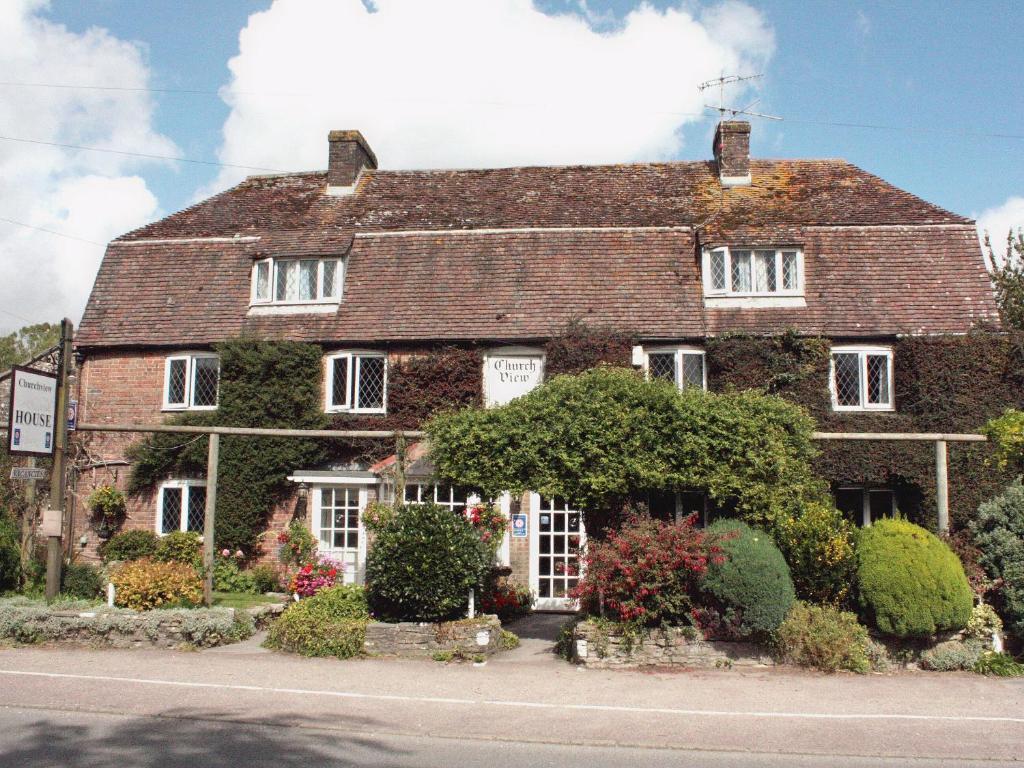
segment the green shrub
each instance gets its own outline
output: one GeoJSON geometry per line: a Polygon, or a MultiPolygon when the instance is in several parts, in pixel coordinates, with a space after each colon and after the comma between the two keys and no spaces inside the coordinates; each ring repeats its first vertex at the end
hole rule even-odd
{"type": "Polygon", "coordinates": [[[796,598],[790,572],[782,553],[766,533],[756,530],[737,520],[720,520],[708,528],[726,558],[720,563],[712,561],[702,583],[702,607],[699,611],[702,627],[712,635],[733,639],[752,637],[762,639],[774,632],[786,617],[796,598]]]}
{"type": "Polygon", "coordinates": [[[0,592],[16,589],[19,585],[21,564],[20,547],[20,533],[15,519],[4,511],[0,509],[0,592]]]}
{"type": "Polygon", "coordinates": [[[781,657],[786,662],[831,673],[840,669],[865,674],[871,667],[867,651],[869,639],[866,629],[859,624],[855,615],[829,606],[819,606],[796,602],[776,633],[776,640],[781,657]]]}
{"type": "Polygon", "coordinates": [[[267,647],[308,656],[332,656],[340,658],[349,658],[362,654],[365,637],[365,629],[369,616],[365,592],[362,587],[354,585],[338,585],[323,590],[288,607],[280,618],[271,625],[266,643],[267,647]]]}
{"type": "Polygon", "coordinates": [[[193,567],[189,564],[176,561],[162,562],[145,558],[123,564],[114,570],[109,579],[115,585],[115,605],[139,610],[146,610],[157,608],[198,606],[202,600],[203,592],[202,583],[193,567]]]}
{"type": "Polygon", "coordinates": [[[70,563],[63,568],[61,582],[61,592],[64,596],[88,600],[93,600],[102,597],[106,582],[100,569],[93,565],[86,563],[70,563]]]}
{"type": "Polygon", "coordinates": [[[236,559],[229,556],[216,555],[215,560],[213,578],[214,589],[221,592],[244,593],[253,593],[257,591],[253,577],[249,572],[241,570],[236,559]]]}
{"type": "Polygon", "coordinates": [[[246,571],[252,579],[254,588],[257,594],[280,591],[281,586],[280,581],[280,577],[277,571],[274,567],[267,564],[260,564],[246,571]]]}
{"type": "Polygon", "coordinates": [[[980,562],[992,578],[999,581],[998,602],[1006,626],[1018,636],[1024,638],[1024,485],[1018,478],[998,497],[981,505],[972,528],[976,542],[981,550],[980,562]]]}
{"type": "Polygon", "coordinates": [[[367,597],[373,614],[384,621],[443,621],[462,617],[467,609],[469,589],[480,589],[491,566],[491,553],[469,521],[463,516],[454,514],[447,508],[431,504],[421,504],[390,508],[376,507],[366,515],[367,526],[375,536],[366,564],[367,597]]]}
{"type": "Polygon", "coordinates": [[[919,526],[904,520],[882,520],[860,531],[856,546],[858,602],[864,619],[884,634],[900,638],[928,637],[940,631],[957,630],[965,627],[971,615],[973,595],[959,558],[937,537],[919,526]]]}
{"type": "Polygon", "coordinates": [[[981,603],[974,606],[970,618],[964,631],[965,637],[982,640],[989,644],[994,634],[1002,631],[1003,627],[1002,621],[992,606],[981,603]]]}
{"type": "Polygon", "coordinates": [[[967,642],[949,641],[937,645],[933,648],[922,653],[919,662],[921,668],[934,671],[954,671],[973,670],[982,654],[984,647],[980,642],[974,641],[967,642]]]}
{"type": "Polygon", "coordinates": [[[980,674],[1005,677],[1017,677],[1024,676],[1024,665],[1018,662],[1008,654],[989,651],[982,654],[972,670],[980,674]]]}
{"type": "Polygon", "coordinates": [[[120,532],[109,539],[100,549],[104,562],[125,561],[130,561],[153,556],[156,552],[158,544],[160,540],[156,533],[148,530],[134,529],[120,532]]]}
{"type": "Polygon", "coordinates": [[[847,601],[851,584],[854,580],[855,564],[852,542],[853,527],[835,507],[831,500],[812,500],[798,505],[791,515],[780,516],[769,530],[788,563],[796,592],[799,598],[812,602],[842,605],[847,601]]]}
{"type": "Polygon", "coordinates": [[[201,538],[198,533],[177,531],[168,534],[160,538],[154,555],[154,559],[161,562],[174,562],[187,564],[198,570],[202,568],[202,557],[201,538]]]}

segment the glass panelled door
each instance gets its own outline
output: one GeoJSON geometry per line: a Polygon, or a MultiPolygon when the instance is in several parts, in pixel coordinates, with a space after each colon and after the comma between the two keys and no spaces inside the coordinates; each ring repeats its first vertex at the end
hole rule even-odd
{"type": "Polygon", "coordinates": [[[531,588],[536,596],[536,608],[540,610],[571,610],[576,608],[576,602],[569,597],[569,593],[577,584],[582,566],[582,559],[586,538],[581,512],[572,508],[563,498],[543,498],[537,494],[531,494],[531,563],[530,574],[531,588]]]}
{"type": "Polygon", "coordinates": [[[314,523],[318,530],[319,552],[345,565],[344,574],[344,583],[359,583],[363,582],[366,547],[365,535],[360,514],[366,503],[366,491],[356,486],[332,486],[319,488],[314,495],[314,523]]]}

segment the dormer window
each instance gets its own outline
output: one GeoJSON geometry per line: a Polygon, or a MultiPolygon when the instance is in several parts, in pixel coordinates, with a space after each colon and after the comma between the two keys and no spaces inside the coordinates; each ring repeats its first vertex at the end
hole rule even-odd
{"type": "Polygon", "coordinates": [[[289,305],[313,304],[320,303],[337,304],[340,300],[342,289],[344,262],[339,258],[321,258],[305,259],[272,257],[255,262],[253,266],[251,300],[252,304],[289,305]]]}
{"type": "Polygon", "coordinates": [[[771,297],[802,296],[804,292],[803,256],[801,251],[793,248],[787,249],[735,248],[723,247],[705,251],[703,260],[704,290],[706,297],[771,297]]]}

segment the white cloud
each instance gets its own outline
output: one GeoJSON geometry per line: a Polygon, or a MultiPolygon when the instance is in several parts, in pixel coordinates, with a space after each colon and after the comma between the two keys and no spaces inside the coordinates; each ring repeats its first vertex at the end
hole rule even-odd
{"type": "Polygon", "coordinates": [[[872,24],[870,17],[861,9],[857,9],[855,16],[855,23],[857,30],[862,37],[866,37],[871,34],[872,24]]]}
{"type": "Polygon", "coordinates": [[[1024,197],[1012,196],[1005,201],[1002,205],[988,209],[975,216],[979,232],[979,237],[983,240],[986,233],[989,235],[993,248],[998,255],[1005,255],[1007,236],[1011,231],[1018,233],[1024,230],[1024,197]]]}
{"type": "MultiPolygon", "coordinates": [[[[682,149],[682,125],[701,119],[705,97],[696,90],[697,83],[720,75],[760,71],[774,50],[773,33],[757,10],[733,0],[692,12],[690,4],[662,11],[642,3],[610,31],[595,30],[580,13],[555,16],[542,14],[527,0],[376,0],[372,12],[359,0],[276,0],[268,10],[251,15],[240,35],[240,53],[228,63],[233,78],[221,93],[232,109],[223,129],[222,162],[294,170],[325,167],[327,130],[358,128],[364,133],[384,167],[399,168],[610,162],[673,157],[682,149]]],[[[226,168],[204,194],[236,182],[244,172],[226,168]]]]}
{"type": "MultiPolygon", "coordinates": [[[[136,172],[142,161],[121,156],[0,140],[0,217],[101,243],[156,216],[157,200],[136,172]]],[[[105,30],[93,28],[77,35],[43,17],[47,4],[41,0],[4,0],[0,5],[0,68],[4,80],[19,82],[98,84],[146,88],[150,74],[139,45],[117,39],[105,30]]],[[[5,135],[57,143],[85,145],[164,155],[177,153],[173,143],[153,130],[154,104],[148,94],[67,89],[4,87],[0,107],[0,124],[5,135]]],[[[56,321],[63,316],[79,319],[103,253],[101,247],[0,221],[0,331],[6,332],[26,322],[56,321]]]]}

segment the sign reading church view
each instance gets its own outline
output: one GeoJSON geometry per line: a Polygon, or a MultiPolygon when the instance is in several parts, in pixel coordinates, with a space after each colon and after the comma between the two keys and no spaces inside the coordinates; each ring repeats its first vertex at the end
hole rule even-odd
{"type": "Polygon", "coordinates": [[[485,359],[485,397],[487,406],[502,405],[530,391],[543,382],[543,357],[538,354],[518,353],[510,352],[487,355],[485,359]]]}
{"type": "Polygon", "coordinates": [[[51,456],[54,450],[56,417],[57,376],[47,373],[16,367],[12,370],[8,441],[8,451],[13,454],[51,456]]]}

